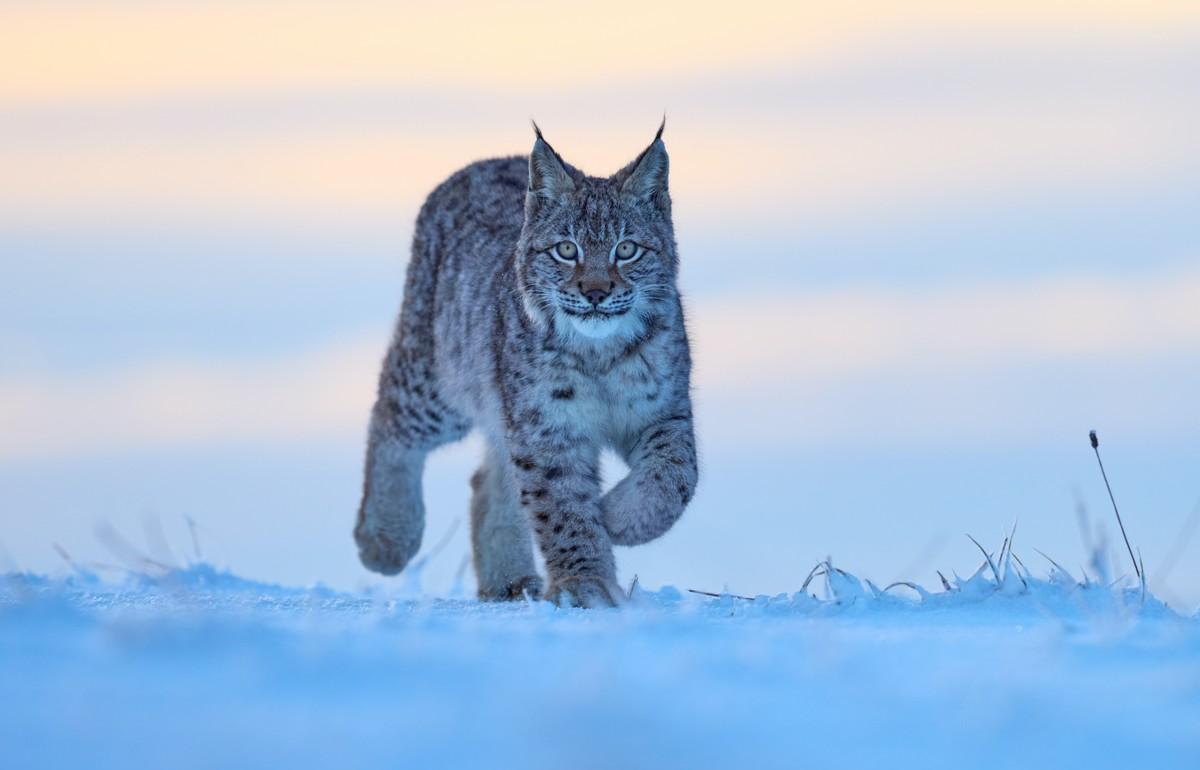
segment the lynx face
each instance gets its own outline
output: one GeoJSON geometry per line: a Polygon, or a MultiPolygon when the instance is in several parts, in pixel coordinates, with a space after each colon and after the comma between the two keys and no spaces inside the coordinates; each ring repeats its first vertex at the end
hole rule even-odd
{"type": "Polygon", "coordinates": [[[634,337],[675,297],[676,256],[667,185],[668,158],[660,135],[632,164],[608,178],[589,177],[564,163],[539,134],[531,156],[524,226],[518,252],[518,274],[526,307],[534,317],[551,322],[560,332],[593,340],[634,337]]]}

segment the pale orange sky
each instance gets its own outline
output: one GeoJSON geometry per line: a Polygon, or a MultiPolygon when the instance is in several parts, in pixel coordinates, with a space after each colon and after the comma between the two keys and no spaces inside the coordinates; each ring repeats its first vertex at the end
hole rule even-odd
{"type": "Polygon", "coordinates": [[[971,191],[1013,195],[1027,189],[1146,181],[1200,161],[1193,138],[1200,114],[1193,84],[1170,59],[1191,44],[1184,33],[1200,19],[1195,3],[853,3],[815,7],[792,4],[689,5],[684,25],[678,7],[613,4],[524,4],[518,12],[489,3],[171,3],[9,3],[0,9],[0,111],[9,129],[0,141],[0,220],[56,222],[186,217],[219,221],[235,214],[320,221],[386,216],[414,207],[429,188],[467,160],[524,151],[529,141],[528,117],[536,117],[568,158],[593,173],[608,173],[638,152],[664,110],[669,113],[668,144],[676,159],[673,189],[705,216],[744,200],[782,199],[815,215],[841,216],[896,204],[930,205],[971,191]],[[884,81],[860,94],[864,79],[884,81]]]}
{"type": "Polygon", "coordinates": [[[0,11],[0,101],[7,103],[131,97],[183,91],[342,86],[370,83],[489,86],[584,85],[621,78],[641,78],[699,70],[718,70],[855,54],[879,41],[935,29],[971,31],[1021,30],[1030,34],[1138,34],[1197,21],[1200,9],[1191,2],[1018,1],[961,3],[952,1],[824,3],[767,2],[666,4],[622,1],[605,3],[357,2],[74,3],[8,3],[0,11]]]}

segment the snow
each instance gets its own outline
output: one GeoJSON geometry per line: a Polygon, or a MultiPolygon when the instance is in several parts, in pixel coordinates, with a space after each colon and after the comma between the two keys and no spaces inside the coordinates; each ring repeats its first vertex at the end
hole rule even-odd
{"type": "Polygon", "coordinates": [[[634,589],[628,606],[619,610],[560,609],[545,603],[482,604],[470,599],[413,594],[412,580],[395,590],[348,592],[262,584],[201,564],[104,580],[83,569],[56,578],[15,572],[0,578],[0,766],[12,768],[433,767],[609,768],[1200,767],[1200,618],[1178,613],[1132,585],[1081,584],[1057,569],[1039,579],[1002,553],[970,577],[948,576],[946,587],[894,586],[887,591],[828,562],[818,566],[804,590],[775,597],[700,596],[677,588],[634,589]]]}

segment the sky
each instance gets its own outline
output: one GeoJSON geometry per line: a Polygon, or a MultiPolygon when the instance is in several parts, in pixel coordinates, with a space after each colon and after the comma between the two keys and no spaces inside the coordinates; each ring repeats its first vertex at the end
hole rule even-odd
{"type": "MultiPolygon", "coordinates": [[[[1159,595],[1190,610],[1200,604],[1200,444],[1200,144],[1200,8],[1193,3],[1005,2],[651,4],[633,3],[2,2],[0,6],[0,536],[0,564],[48,572],[66,568],[57,546],[78,563],[121,563],[111,531],[155,558],[206,557],[257,579],[351,587],[380,582],[357,564],[351,537],[373,384],[399,302],[413,219],[425,193],[468,161],[528,151],[533,117],[566,159],[595,175],[614,172],[647,145],[664,113],[684,293],[693,343],[702,486],[683,520],[659,542],[617,552],[621,579],[754,594],[796,590],[814,562],[827,556],[879,581],[914,579],[936,586],[935,568],[973,571],[977,554],[964,533],[995,544],[1016,523],[1018,554],[1037,564],[1036,547],[1066,565],[1085,562],[1087,541],[1119,538],[1086,432],[1095,427],[1127,527],[1159,595]]],[[[466,482],[482,450],[476,438],[436,454],[427,472],[427,549],[447,537],[422,574],[428,591],[448,591],[466,555],[466,482]]]]}

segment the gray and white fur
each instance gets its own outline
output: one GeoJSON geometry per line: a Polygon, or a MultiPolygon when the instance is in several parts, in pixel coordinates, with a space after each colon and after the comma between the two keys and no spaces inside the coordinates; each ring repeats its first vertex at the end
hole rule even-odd
{"type": "Polygon", "coordinates": [[[354,533],[363,565],[382,574],[398,574],[418,550],[425,525],[421,481],[427,453],[478,428],[488,442],[484,462],[472,478],[471,531],[479,597],[488,600],[542,595],[530,534],[539,546],[548,574],[545,598],[585,606],[617,605],[624,596],[617,582],[612,546],[642,544],[667,532],[692,498],[698,476],[689,387],[691,360],[676,277],[678,264],[668,188],[668,158],[660,129],[652,144],[627,166],[608,178],[590,177],[564,162],[538,132],[531,156],[477,161],[451,176],[428,196],[417,221],[402,310],[383,366],[370,422],[363,496],[354,533]],[[631,467],[628,476],[601,495],[600,452],[612,447],[631,467]]]}

